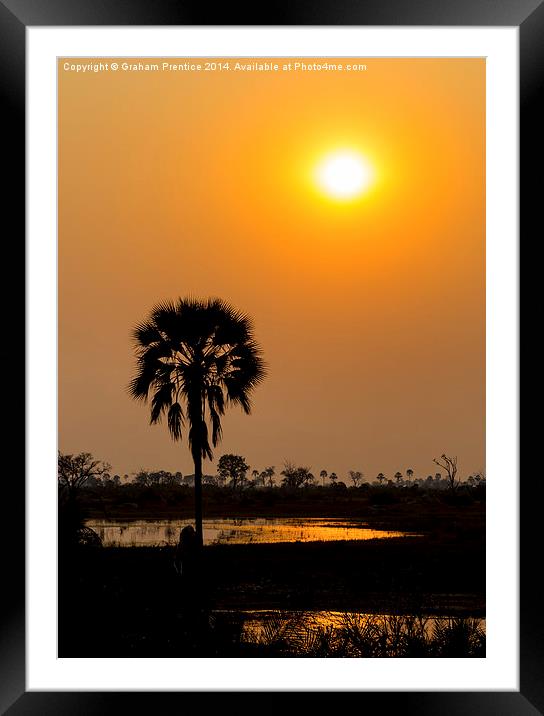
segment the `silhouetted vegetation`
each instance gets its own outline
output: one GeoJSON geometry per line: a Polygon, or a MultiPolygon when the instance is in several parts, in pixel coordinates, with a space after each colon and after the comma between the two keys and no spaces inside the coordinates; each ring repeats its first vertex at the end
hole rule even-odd
{"type": "Polygon", "coordinates": [[[459,486],[460,482],[456,479],[457,471],[457,457],[449,457],[444,454],[442,454],[441,458],[432,460],[439,466],[446,470],[447,480],[449,488],[454,492],[459,486]]]}
{"type": "Polygon", "coordinates": [[[472,618],[485,615],[485,476],[476,472],[463,482],[456,479],[455,489],[437,473],[431,480],[416,478],[411,470],[365,483],[361,470],[348,473],[353,485],[348,487],[335,472],[320,471],[320,485],[309,468],[285,463],[280,485],[273,485],[274,467],[252,470],[243,456],[228,454],[219,459],[222,475],[203,475],[202,502],[208,517],[340,517],[376,529],[410,532],[422,535],[415,539],[396,538],[366,541],[212,545],[205,547],[196,563],[184,554],[188,572],[181,579],[175,547],[123,548],[102,547],[99,538],[85,523],[88,518],[192,519],[194,514],[194,476],[160,470],[141,470],[132,475],[111,475],[109,466],[85,452],[80,456],[59,456],[59,647],[61,656],[84,656],[383,657],[485,656],[485,637],[480,622],[472,618]],[[347,612],[333,624],[311,623],[311,613],[319,611],[347,612]],[[76,488],[69,489],[64,470],[69,461],[83,467],[76,488]],[[258,610],[269,614],[256,629],[247,610],[258,610]],[[199,566],[190,578],[191,564],[199,566]]]}
{"type": "Polygon", "coordinates": [[[225,454],[219,459],[217,467],[219,482],[222,485],[228,485],[234,489],[238,488],[242,489],[246,486],[247,480],[247,474],[249,467],[242,456],[230,454],[225,454]]]}
{"type": "Polygon", "coordinates": [[[75,455],[58,453],[58,527],[59,549],[61,558],[82,546],[101,546],[100,538],[91,528],[85,525],[88,514],[81,500],[81,491],[87,486],[109,476],[110,465],[99,460],[95,460],[90,453],[82,453],[75,455]]]}
{"type": "Polygon", "coordinates": [[[284,476],[282,480],[282,486],[289,488],[299,488],[307,486],[313,483],[314,479],[313,475],[308,467],[296,467],[292,462],[286,462],[280,474],[284,476]]]}
{"type": "Polygon", "coordinates": [[[128,389],[134,399],[151,402],[150,424],[159,423],[165,417],[172,440],[179,441],[186,432],[195,468],[195,527],[198,539],[202,545],[202,460],[212,458],[211,446],[217,446],[222,435],[221,418],[229,404],[238,405],[248,414],[251,408],[250,394],[264,377],[264,365],[260,355],[261,351],[254,338],[250,319],[219,299],[198,300],[181,298],[174,302],[165,302],[154,307],[148,319],[136,327],[133,333],[137,360],[136,374],[128,389]],[[211,440],[208,425],[211,429],[211,440]]]}
{"type": "MultiPolygon", "coordinates": [[[[373,520],[378,514],[374,508],[397,505],[397,511],[410,513],[437,509],[445,505],[455,505],[463,509],[485,504],[485,480],[462,483],[453,493],[445,484],[442,488],[436,481],[399,485],[395,483],[388,485],[361,483],[358,487],[348,486],[341,480],[324,486],[310,482],[305,471],[295,468],[291,484],[285,481],[290,479],[285,475],[280,486],[269,486],[268,478],[259,478],[249,484],[220,487],[214,476],[205,476],[202,494],[203,506],[208,517],[264,516],[351,517],[373,520]],[[304,480],[306,485],[299,484],[298,479],[304,480]]],[[[150,475],[162,475],[161,471],[145,472],[146,478],[116,483],[108,479],[90,483],[80,489],[78,499],[86,508],[90,516],[96,518],[192,518],[194,514],[194,489],[191,481],[193,476],[178,476],[168,473],[159,479],[149,479],[150,475]]]]}
{"type": "MultiPolygon", "coordinates": [[[[152,471],[140,470],[135,477],[136,484],[145,487],[163,486],[168,487],[178,486],[182,484],[182,473],[176,473],[174,474],[170,472],[161,470],[159,471],[152,471]]],[[[114,486],[117,486],[121,483],[116,481],[114,486]]]]}
{"type": "Polygon", "coordinates": [[[350,469],[349,474],[354,486],[356,488],[360,485],[362,481],[364,476],[362,472],[358,471],[351,470],[350,469]]]}
{"type": "Polygon", "coordinates": [[[77,499],[63,499],[59,501],[58,524],[58,534],[59,552],[61,559],[64,555],[73,553],[80,547],[101,547],[101,541],[99,537],[93,529],[85,525],[88,514],[77,499]]]}
{"type": "Polygon", "coordinates": [[[329,616],[330,623],[319,623],[327,620],[327,614],[319,614],[319,621],[313,620],[304,613],[288,613],[277,611],[265,616],[262,622],[247,631],[241,623],[239,643],[255,648],[259,656],[278,657],[305,657],[328,658],[348,657],[367,658],[402,657],[406,658],[437,657],[485,657],[485,632],[479,619],[448,617],[426,617],[422,615],[384,615],[347,613],[340,615],[334,613],[329,616]]]}
{"type": "MultiPolygon", "coordinates": [[[[161,656],[215,655],[249,656],[253,647],[238,641],[240,623],[252,616],[246,610],[282,611],[281,619],[288,619],[295,613],[311,611],[347,611],[359,613],[426,617],[448,615],[459,620],[483,615],[485,587],[484,532],[479,514],[468,515],[445,506],[439,514],[429,514],[419,526],[427,528],[425,538],[416,540],[391,539],[362,542],[319,542],[284,544],[218,545],[204,547],[202,568],[205,578],[198,604],[188,604],[174,567],[175,547],[81,549],[77,560],[70,564],[59,587],[61,635],[59,647],[61,656],[161,656]],[[207,630],[217,621],[219,631],[207,630]]],[[[384,643],[365,647],[366,656],[388,655],[384,643]]],[[[254,655],[273,655],[260,647],[254,655]]],[[[437,648],[425,655],[441,655],[437,648]]]]}
{"type": "Polygon", "coordinates": [[[110,465],[99,460],[95,460],[90,453],[81,453],[77,455],[63,454],[59,452],[58,457],[58,485],[64,499],[74,499],[81,488],[89,484],[109,477],[110,465]]]}

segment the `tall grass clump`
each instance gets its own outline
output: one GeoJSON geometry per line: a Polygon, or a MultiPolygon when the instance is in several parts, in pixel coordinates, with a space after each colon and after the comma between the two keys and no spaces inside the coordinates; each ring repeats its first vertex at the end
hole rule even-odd
{"type": "Polygon", "coordinates": [[[313,621],[302,613],[288,615],[278,612],[267,617],[258,627],[254,625],[244,630],[242,638],[246,644],[251,644],[261,656],[336,658],[341,657],[370,658],[388,658],[485,657],[485,631],[480,620],[471,618],[441,617],[432,618],[420,615],[385,615],[353,614],[337,615],[328,623],[313,621]]]}

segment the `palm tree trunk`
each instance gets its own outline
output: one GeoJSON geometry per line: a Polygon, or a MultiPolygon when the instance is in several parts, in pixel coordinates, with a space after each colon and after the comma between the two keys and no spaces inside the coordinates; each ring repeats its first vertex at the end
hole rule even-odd
{"type": "Polygon", "coordinates": [[[195,477],[195,529],[197,537],[197,541],[200,548],[203,544],[202,510],[202,457],[200,451],[198,451],[198,455],[194,453],[195,477]]]}

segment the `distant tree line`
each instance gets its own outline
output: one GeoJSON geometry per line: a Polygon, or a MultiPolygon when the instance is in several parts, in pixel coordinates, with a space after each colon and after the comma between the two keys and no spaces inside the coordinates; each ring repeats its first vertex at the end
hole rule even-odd
{"type": "MultiPolygon", "coordinates": [[[[345,490],[349,486],[333,471],[321,470],[317,479],[309,466],[298,466],[293,461],[286,461],[278,476],[274,466],[252,470],[242,455],[226,454],[219,457],[216,475],[202,475],[202,485],[233,489],[237,491],[260,488],[280,488],[301,489],[311,487],[328,487],[338,490],[345,490]]],[[[58,453],[58,476],[59,488],[65,497],[74,497],[81,488],[101,489],[131,484],[145,488],[162,487],[160,488],[194,487],[194,474],[173,473],[165,470],[141,470],[131,475],[111,475],[111,467],[108,463],[95,459],[89,452],[76,455],[58,453]]],[[[423,486],[428,489],[457,491],[461,485],[471,489],[485,483],[485,474],[481,471],[470,474],[464,482],[458,478],[457,458],[443,455],[433,461],[445,470],[445,475],[439,472],[418,478],[410,467],[403,472],[397,471],[389,478],[382,472],[378,473],[374,480],[366,481],[364,473],[359,470],[349,470],[345,479],[356,489],[374,487],[402,488],[423,486]]]]}

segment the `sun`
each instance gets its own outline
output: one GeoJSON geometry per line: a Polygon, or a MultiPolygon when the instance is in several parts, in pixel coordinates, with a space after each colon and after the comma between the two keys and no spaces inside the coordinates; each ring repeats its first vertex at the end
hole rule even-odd
{"type": "Polygon", "coordinates": [[[352,199],[362,194],[370,186],[373,176],[372,168],[364,157],[353,151],[338,151],[328,155],[318,164],[315,177],[318,185],[323,192],[333,198],[343,200],[352,199]]]}

